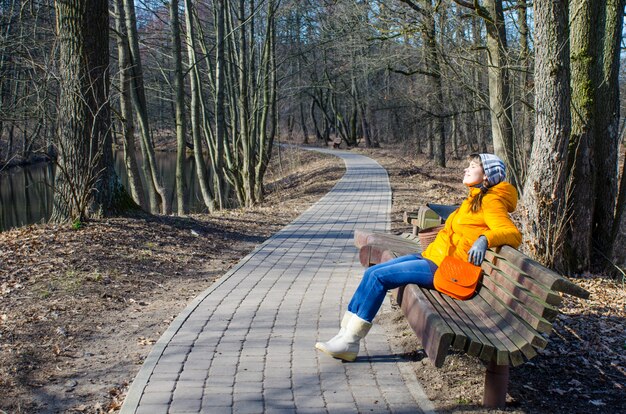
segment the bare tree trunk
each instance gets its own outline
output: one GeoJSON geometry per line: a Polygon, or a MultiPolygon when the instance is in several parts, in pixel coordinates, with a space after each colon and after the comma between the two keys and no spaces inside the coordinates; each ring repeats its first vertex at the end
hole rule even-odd
{"type": "Polygon", "coordinates": [[[599,33],[597,47],[601,49],[603,59],[598,59],[594,77],[595,89],[595,151],[596,183],[602,183],[602,191],[597,191],[594,213],[594,230],[592,234],[593,246],[600,254],[593,255],[597,260],[594,267],[601,268],[611,267],[603,255],[613,259],[613,252],[624,255],[624,244],[616,243],[617,233],[625,206],[619,205],[620,210],[616,210],[616,200],[618,196],[618,158],[620,149],[619,140],[620,106],[620,89],[619,78],[622,34],[624,17],[624,0],[608,0],[604,2],[596,2],[595,7],[607,4],[601,8],[596,28],[599,33]]]}
{"type": "Polygon", "coordinates": [[[372,140],[370,127],[368,121],[368,111],[365,103],[359,103],[359,107],[361,119],[361,126],[363,133],[363,140],[364,138],[366,148],[376,148],[374,141],[372,140]]]}
{"type": "Polygon", "coordinates": [[[434,137],[430,138],[432,142],[430,149],[435,162],[440,166],[445,167],[446,163],[445,144],[445,127],[443,121],[443,90],[437,46],[435,27],[435,22],[432,7],[432,0],[426,0],[427,11],[423,20],[423,24],[422,35],[425,45],[426,62],[427,68],[430,73],[428,77],[431,87],[433,95],[431,99],[432,117],[432,121],[434,137]]]}
{"type": "Polygon", "coordinates": [[[502,0],[486,0],[485,6],[489,13],[489,19],[486,20],[487,34],[488,63],[489,97],[491,112],[491,122],[494,153],[504,161],[508,167],[509,179],[513,185],[518,186],[520,183],[518,178],[519,172],[516,159],[513,138],[512,113],[507,56],[508,50],[502,0]]]}
{"type": "Polygon", "coordinates": [[[169,214],[171,210],[165,189],[162,185],[158,173],[154,151],[150,136],[150,129],[147,111],[147,106],[144,87],[143,75],[143,71],[140,54],[134,3],[133,0],[123,0],[126,20],[126,27],[133,71],[132,82],[133,86],[131,95],[139,123],[141,136],[142,150],[144,157],[144,161],[147,165],[145,169],[147,181],[152,182],[154,188],[159,195],[161,202],[161,210],[163,214],[169,214]]]}
{"type": "Polygon", "coordinates": [[[276,106],[276,92],[277,86],[276,82],[275,37],[275,0],[269,0],[267,13],[266,24],[265,42],[262,55],[260,70],[262,74],[262,106],[260,110],[259,135],[256,152],[258,157],[256,161],[254,181],[254,203],[260,203],[263,199],[263,180],[270,158],[278,120],[276,106]]]}
{"type": "Polygon", "coordinates": [[[186,214],[187,210],[185,195],[186,186],[185,181],[186,137],[185,103],[184,84],[182,61],[179,9],[179,0],[170,0],[169,7],[170,11],[171,39],[173,52],[174,74],[174,93],[175,117],[177,146],[176,169],[176,188],[177,214],[181,216],[186,214]]]}
{"type": "Polygon", "coordinates": [[[520,163],[520,183],[524,183],[532,149],[533,133],[533,127],[532,110],[531,106],[533,102],[532,73],[533,71],[531,53],[528,43],[529,35],[529,30],[527,20],[527,11],[528,5],[526,0],[519,0],[519,5],[518,9],[519,13],[520,37],[520,54],[523,73],[521,77],[522,81],[521,89],[522,133],[522,149],[521,154],[517,156],[520,163]]]}
{"type": "Polygon", "coordinates": [[[124,156],[130,191],[135,202],[148,211],[149,207],[146,203],[144,192],[136,157],[135,134],[132,105],[130,96],[131,82],[131,66],[128,45],[127,33],[125,23],[125,14],[121,0],[114,0],[115,24],[117,32],[116,38],[118,50],[119,81],[120,87],[120,110],[123,140],[124,156]]]}
{"type": "Polygon", "coordinates": [[[317,118],[315,114],[315,110],[316,104],[314,99],[311,99],[311,103],[309,109],[309,115],[312,121],[315,133],[316,139],[320,143],[323,139],[320,129],[318,126],[317,118]]]}
{"type": "MultiPolygon", "coordinates": [[[[476,141],[476,146],[479,152],[483,153],[488,152],[488,148],[484,132],[488,125],[488,121],[484,110],[477,110],[487,105],[482,104],[484,101],[481,95],[481,91],[485,90],[485,85],[483,71],[473,67],[474,87],[471,103],[474,110],[472,113],[473,123],[473,135],[476,141]]],[[[471,21],[473,42],[473,46],[475,50],[475,59],[479,62],[486,64],[484,57],[483,47],[481,45],[481,24],[482,20],[474,16],[471,21]]]]}
{"type": "Polygon", "coordinates": [[[208,183],[207,168],[203,156],[203,145],[201,137],[200,112],[200,92],[199,73],[197,63],[195,48],[195,32],[193,20],[193,7],[190,0],[185,0],[185,10],[187,33],[187,45],[189,72],[191,88],[190,89],[191,98],[190,109],[190,115],[196,171],[204,204],[212,213],[215,209],[215,200],[208,183]]]}
{"type": "Polygon", "coordinates": [[[57,30],[60,54],[60,70],[61,80],[59,114],[59,137],[57,144],[59,151],[52,220],[58,222],[81,221],[93,216],[115,213],[133,205],[132,201],[119,182],[113,166],[110,129],[109,90],[109,36],[109,19],[108,2],[104,0],[67,0],[54,2],[57,15],[57,30]]]}
{"type": "Polygon", "coordinates": [[[252,146],[249,121],[250,117],[250,95],[249,97],[250,86],[249,82],[250,78],[249,41],[252,43],[253,39],[248,39],[247,33],[245,0],[239,0],[238,15],[239,24],[238,43],[238,77],[239,93],[238,97],[239,115],[239,131],[242,148],[241,168],[242,184],[242,193],[244,196],[244,204],[247,208],[252,205],[253,195],[253,189],[252,180],[253,174],[251,156],[253,151],[252,146]]]}
{"type": "Polygon", "coordinates": [[[589,268],[591,256],[591,242],[594,202],[596,195],[595,173],[593,167],[594,113],[593,115],[594,95],[592,79],[593,61],[597,58],[594,42],[595,14],[592,10],[591,0],[570,0],[570,29],[571,103],[571,132],[569,143],[567,170],[573,187],[571,193],[566,195],[568,216],[576,218],[567,223],[566,246],[564,259],[569,272],[579,272],[589,268]]]}
{"type": "Polygon", "coordinates": [[[224,169],[223,157],[225,149],[227,145],[225,98],[225,80],[226,76],[225,49],[225,15],[228,5],[226,1],[214,2],[216,21],[216,56],[215,79],[215,132],[216,149],[214,170],[217,176],[216,189],[217,204],[220,209],[225,207],[226,196],[224,192],[224,185],[221,179],[224,169]]]}
{"type": "Polygon", "coordinates": [[[522,231],[530,254],[549,266],[562,265],[563,241],[565,234],[565,223],[570,219],[565,212],[567,145],[570,131],[569,52],[567,37],[567,2],[563,0],[546,2],[534,2],[534,12],[536,32],[535,96],[536,117],[535,136],[527,179],[524,186],[522,201],[522,231]]]}
{"type": "Polygon", "coordinates": [[[302,101],[304,97],[305,96],[301,95],[301,99],[299,103],[300,121],[303,138],[303,144],[307,145],[308,143],[309,145],[308,136],[308,129],[307,129],[304,105],[302,101]]]}

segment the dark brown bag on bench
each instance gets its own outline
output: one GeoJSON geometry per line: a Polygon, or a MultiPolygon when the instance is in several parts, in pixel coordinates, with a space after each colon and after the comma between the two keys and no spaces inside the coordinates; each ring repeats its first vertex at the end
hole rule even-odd
{"type": "Polygon", "coordinates": [[[434,286],[436,290],[449,296],[456,299],[463,300],[471,298],[475,292],[479,280],[481,275],[481,268],[470,263],[461,260],[451,256],[446,257],[438,268],[434,276],[434,286]]]}

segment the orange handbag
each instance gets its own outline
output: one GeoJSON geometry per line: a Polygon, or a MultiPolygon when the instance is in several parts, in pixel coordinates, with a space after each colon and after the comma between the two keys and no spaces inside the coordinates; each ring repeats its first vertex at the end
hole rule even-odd
{"type": "Polygon", "coordinates": [[[436,290],[449,296],[456,299],[463,300],[471,298],[476,290],[477,285],[481,275],[481,268],[470,263],[461,260],[451,256],[446,256],[434,275],[434,286],[436,290]]]}

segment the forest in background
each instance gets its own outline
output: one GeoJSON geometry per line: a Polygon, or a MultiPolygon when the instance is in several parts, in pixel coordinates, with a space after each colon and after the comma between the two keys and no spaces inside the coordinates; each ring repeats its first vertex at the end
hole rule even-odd
{"type": "MultiPolygon", "coordinates": [[[[547,2],[489,0],[475,1],[390,0],[368,1],[346,0],[103,1],[1,0],[0,5],[0,163],[7,164],[49,156],[58,160],[55,221],[74,221],[120,209],[111,202],[120,191],[109,168],[111,147],[123,151],[129,177],[128,195],[145,210],[171,214],[154,160],[155,147],[175,148],[181,159],[192,153],[207,210],[258,204],[263,198],[263,178],[275,140],[324,144],[340,138],[344,146],[376,147],[387,142],[403,143],[417,153],[425,153],[443,167],[447,157],[462,157],[471,152],[493,151],[507,162],[510,179],[520,191],[524,235],[529,253],[548,265],[575,273],[591,269],[616,269],[625,262],[623,245],[626,231],[626,184],[619,160],[624,150],[620,98],[620,71],[624,2],[580,0],[547,2]],[[148,198],[143,200],[139,170],[148,178],[148,198]]],[[[177,181],[177,215],[186,213],[183,180],[177,181]]]]}

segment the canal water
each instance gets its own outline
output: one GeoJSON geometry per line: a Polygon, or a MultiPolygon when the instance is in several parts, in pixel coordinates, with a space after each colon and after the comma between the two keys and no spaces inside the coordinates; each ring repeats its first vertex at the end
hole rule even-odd
{"type": "MultiPolygon", "coordinates": [[[[53,193],[53,187],[55,167],[52,163],[43,163],[21,168],[14,168],[8,171],[0,172],[0,231],[29,224],[45,222],[51,214],[53,193]]],[[[157,167],[171,205],[176,209],[176,187],[175,183],[176,161],[176,153],[156,152],[157,167]]],[[[195,166],[193,155],[186,159],[185,178],[187,190],[185,195],[190,212],[205,212],[206,208],[203,204],[198,182],[194,172],[195,166]]],[[[115,156],[115,168],[123,184],[127,187],[127,177],[123,160],[123,154],[118,152],[115,156]]],[[[147,188],[145,178],[142,174],[143,188],[147,188]]],[[[154,212],[158,212],[158,205],[156,207],[154,212]]]]}

